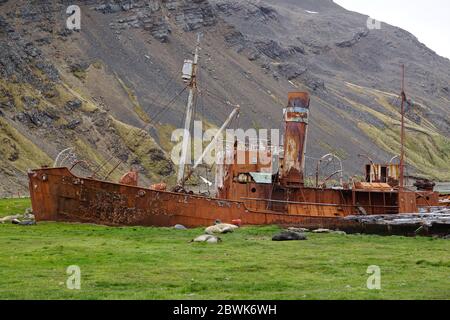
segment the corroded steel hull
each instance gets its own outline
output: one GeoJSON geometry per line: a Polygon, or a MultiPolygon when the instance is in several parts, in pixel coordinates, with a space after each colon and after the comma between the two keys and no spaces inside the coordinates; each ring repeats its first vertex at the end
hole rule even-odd
{"type": "Polygon", "coordinates": [[[256,210],[243,201],[232,201],[210,198],[202,196],[153,190],[90,179],[76,177],[66,168],[36,169],[29,173],[29,185],[34,215],[38,221],[56,221],[89,223],[116,226],[148,226],[169,227],[179,223],[189,227],[197,227],[211,225],[218,219],[224,222],[230,222],[236,219],[241,219],[244,225],[285,225],[300,226],[308,228],[331,228],[354,232],[395,233],[404,234],[414,230],[386,230],[381,226],[370,226],[347,220],[342,217],[312,216],[305,215],[300,212],[290,213],[256,210]]]}
{"type": "Polygon", "coordinates": [[[262,212],[250,209],[244,202],[217,199],[196,195],[159,191],[90,179],[76,177],[66,168],[36,169],[29,173],[29,185],[33,210],[38,221],[58,221],[91,223],[115,226],[153,226],[168,227],[179,223],[189,227],[207,226],[212,224],[218,219],[225,222],[230,222],[236,219],[241,219],[243,224],[252,225],[277,224],[282,225],[302,225],[310,227],[342,227],[350,222],[331,217],[311,217],[273,212],[262,212]]]}

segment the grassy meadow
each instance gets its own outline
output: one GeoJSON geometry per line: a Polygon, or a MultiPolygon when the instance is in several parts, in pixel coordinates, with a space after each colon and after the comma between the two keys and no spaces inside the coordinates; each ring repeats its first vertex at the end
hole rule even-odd
{"type": "MultiPolygon", "coordinates": [[[[89,225],[53,223],[39,223],[35,226],[16,226],[8,223],[0,225],[0,299],[450,299],[450,240],[427,238],[385,237],[368,235],[308,234],[309,240],[296,242],[272,242],[271,237],[280,230],[277,226],[245,227],[231,234],[222,235],[223,242],[219,244],[189,243],[191,239],[203,233],[200,228],[182,231],[168,228],[149,228],[137,227],[117,228],[89,225]],[[81,290],[69,290],[66,285],[67,277],[66,268],[75,264],[81,268],[81,290]],[[368,276],[366,272],[369,265],[378,265],[381,269],[381,290],[368,290],[366,284],[368,276]]],[[[0,216],[23,212],[30,204],[28,199],[15,200],[0,200],[0,216]]]]}

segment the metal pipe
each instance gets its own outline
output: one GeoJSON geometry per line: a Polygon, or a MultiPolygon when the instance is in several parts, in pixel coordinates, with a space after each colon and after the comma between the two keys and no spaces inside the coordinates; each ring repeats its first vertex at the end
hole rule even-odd
{"type": "MultiPolygon", "coordinates": [[[[326,186],[326,182],[330,179],[335,175],[339,173],[341,173],[342,176],[342,170],[339,170],[333,173],[325,179],[323,183],[322,182],[322,187],[325,188],[326,186]]],[[[341,187],[342,185],[342,177],[341,179],[341,187]]]]}
{"type": "Polygon", "coordinates": [[[340,185],[343,186],[343,169],[342,160],[336,155],[332,153],[330,153],[323,156],[319,159],[318,158],[316,169],[316,187],[320,186],[319,185],[319,175],[320,165],[322,161],[328,157],[333,157],[339,161],[340,166],[340,170],[334,173],[328,179],[335,175],[335,174],[340,173],[340,185]]]}
{"type": "Polygon", "coordinates": [[[393,156],[390,160],[389,163],[389,164],[393,164],[391,163],[395,160],[394,159],[401,157],[398,155],[393,156]]]}
{"type": "Polygon", "coordinates": [[[53,167],[56,167],[58,165],[59,159],[65,152],[69,151],[74,149],[74,147],[70,147],[70,148],[65,149],[60,152],[57,156],[54,162],[53,167]]]}

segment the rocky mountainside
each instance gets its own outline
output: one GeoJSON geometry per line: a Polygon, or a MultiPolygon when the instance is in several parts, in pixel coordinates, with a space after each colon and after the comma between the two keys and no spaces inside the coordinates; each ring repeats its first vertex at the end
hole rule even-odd
{"type": "MultiPolygon", "coordinates": [[[[367,16],[345,10],[330,0],[192,0],[93,0],[75,1],[81,7],[81,30],[77,32],[66,30],[67,9],[74,1],[56,0],[0,0],[0,196],[27,191],[27,169],[52,163],[61,150],[72,146],[77,160],[86,160],[75,167],[82,174],[90,174],[115,180],[132,165],[142,172],[142,185],[161,180],[172,182],[176,168],[168,158],[172,147],[170,137],[173,129],[182,127],[186,97],[180,75],[181,63],[192,54],[197,32],[203,32],[200,79],[201,94],[198,100],[196,117],[211,125],[220,125],[231,110],[223,101],[239,103],[243,108],[239,127],[280,128],[282,111],[289,91],[308,90],[312,95],[312,115],[308,138],[308,154],[312,159],[332,151],[340,156],[349,175],[359,174],[366,160],[357,154],[369,155],[373,160],[386,162],[399,152],[399,119],[400,65],[405,63],[407,72],[407,152],[410,174],[445,180],[450,179],[450,61],[437,55],[404,30],[385,24],[379,29],[367,29],[367,16]]],[[[307,175],[313,176],[314,160],[308,158],[307,175]]],[[[74,155],[66,161],[74,163],[74,155]]]]}

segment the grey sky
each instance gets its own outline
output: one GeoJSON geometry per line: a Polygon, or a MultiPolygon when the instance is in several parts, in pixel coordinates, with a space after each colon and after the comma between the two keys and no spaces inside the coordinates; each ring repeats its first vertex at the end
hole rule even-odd
{"type": "Polygon", "coordinates": [[[425,1],[421,0],[334,0],[334,2],[349,10],[358,12],[369,15],[375,19],[399,27],[408,31],[415,35],[418,39],[440,55],[445,57],[450,58],[450,0],[429,0],[425,1]]]}

